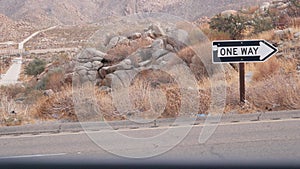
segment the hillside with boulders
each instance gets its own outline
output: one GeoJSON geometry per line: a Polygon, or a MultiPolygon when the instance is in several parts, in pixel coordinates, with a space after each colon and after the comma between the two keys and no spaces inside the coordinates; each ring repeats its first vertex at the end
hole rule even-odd
{"type": "MultiPolygon", "coordinates": [[[[243,1],[243,5],[232,5],[234,1],[223,1],[218,3],[229,2],[210,14],[206,11],[204,17],[196,12],[197,4],[204,8],[204,4],[209,6],[216,5],[211,1],[202,4],[198,1],[171,1],[165,1],[166,6],[162,5],[161,1],[150,1],[152,5],[145,12],[150,12],[157,8],[161,11],[166,10],[173,14],[180,15],[194,22],[188,22],[172,15],[152,13],[134,16],[129,14],[140,10],[139,3],[147,1],[122,1],[121,3],[134,5],[125,9],[116,7],[118,15],[124,15],[128,17],[113,17],[104,19],[101,23],[87,26],[83,25],[62,25],[36,36],[25,47],[33,49],[41,49],[76,46],[76,50],[55,52],[37,53],[31,53],[25,56],[22,78],[23,83],[15,86],[1,87],[2,115],[1,125],[16,125],[28,123],[34,121],[41,122],[50,120],[63,122],[78,121],[121,120],[148,120],[160,118],[172,118],[180,116],[189,117],[204,116],[208,114],[213,102],[223,106],[222,113],[247,113],[286,110],[295,110],[300,108],[300,54],[300,38],[299,5],[296,0],[276,0],[246,5],[248,1],[243,1]],[[278,53],[264,63],[246,63],[246,103],[241,103],[239,99],[239,78],[237,64],[227,64],[217,65],[211,63],[211,40],[232,40],[261,39],[266,40],[278,48],[278,53]],[[20,113],[12,115],[8,113],[11,108],[20,113]],[[186,14],[184,6],[192,13],[186,14]]],[[[45,15],[57,24],[68,23],[72,20],[65,12],[66,20],[60,20],[58,15],[45,15]]],[[[81,10],[75,10],[82,20],[74,23],[85,23],[86,19],[79,14],[81,10]]],[[[23,10],[29,0],[15,6],[23,10]]],[[[13,16],[16,11],[12,10],[5,14],[13,16]]],[[[112,2],[105,6],[110,9],[112,2]]],[[[12,19],[5,22],[15,23],[12,19]]],[[[80,4],[76,0],[71,3],[80,4]]],[[[211,6],[208,10],[212,11],[211,6]]]]}

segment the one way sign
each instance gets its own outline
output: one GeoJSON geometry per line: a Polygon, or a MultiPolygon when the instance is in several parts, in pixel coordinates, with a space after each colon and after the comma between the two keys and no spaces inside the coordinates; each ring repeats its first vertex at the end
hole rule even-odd
{"type": "Polygon", "coordinates": [[[255,62],[263,62],[265,61],[272,56],[278,51],[278,49],[266,41],[264,40],[231,40],[229,41],[214,41],[212,44],[213,63],[234,63],[255,62]]]}

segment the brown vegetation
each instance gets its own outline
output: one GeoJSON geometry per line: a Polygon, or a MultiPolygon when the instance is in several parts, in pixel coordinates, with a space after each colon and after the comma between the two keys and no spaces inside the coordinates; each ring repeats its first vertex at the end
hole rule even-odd
{"type": "Polygon", "coordinates": [[[0,125],[9,126],[19,125],[28,123],[32,123],[34,121],[32,117],[32,115],[29,110],[31,104],[34,103],[40,98],[41,94],[40,92],[32,90],[32,89],[18,85],[14,85],[16,86],[1,87],[0,90],[0,125]]]}
{"type": "Polygon", "coordinates": [[[255,65],[255,69],[253,77],[252,77],[254,81],[259,81],[264,80],[272,76],[279,71],[281,67],[280,66],[279,60],[275,57],[268,60],[268,61],[264,63],[260,63],[255,65]]]}
{"type": "Polygon", "coordinates": [[[74,105],[72,97],[72,91],[71,87],[68,87],[63,90],[50,96],[44,96],[39,99],[32,107],[30,110],[34,118],[41,120],[58,120],[73,121],[77,121],[77,117],[76,117],[74,109],[74,105]]]}
{"type": "Polygon", "coordinates": [[[209,27],[209,24],[207,23],[205,24],[204,24],[200,26],[200,30],[208,37],[208,39],[212,41],[217,40],[228,40],[230,39],[230,35],[228,33],[224,32],[220,32],[215,30],[211,30],[209,27]]]}
{"type": "Polygon", "coordinates": [[[264,111],[287,110],[300,109],[300,81],[298,76],[292,74],[278,73],[267,79],[251,84],[247,92],[249,100],[252,104],[260,110],[264,111]]]}

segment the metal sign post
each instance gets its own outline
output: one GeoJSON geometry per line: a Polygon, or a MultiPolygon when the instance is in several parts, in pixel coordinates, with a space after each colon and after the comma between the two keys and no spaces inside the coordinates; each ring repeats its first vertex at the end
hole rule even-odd
{"type": "Polygon", "coordinates": [[[212,44],[212,62],[216,64],[227,63],[239,63],[240,95],[240,102],[245,103],[246,99],[245,92],[245,63],[250,62],[264,62],[276,53],[277,53],[278,49],[268,42],[264,40],[230,40],[226,41],[214,41],[212,44]]]}
{"type": "Polygon", "coordinates": [[[240,101],[241,103],[245,103],[245,99],[246,101],[245,96],[246,96],[245,91],[245,63],[239,63],[239,73],[240,85],[239,83],[240,87],[240,101]]]}

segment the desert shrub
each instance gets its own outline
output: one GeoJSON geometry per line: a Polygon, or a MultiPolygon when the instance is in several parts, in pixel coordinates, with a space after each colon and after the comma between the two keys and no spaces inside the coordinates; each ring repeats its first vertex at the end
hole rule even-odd
{"type": "Polygon", "coordinates": [[[125,118],[124,116],[119,113],[113,103],[113,99],[111,93],[109,93],[105,91],[98,91],[97,90],[96,95],[97,104],[99,108],[99,112],[100,114],[103,118],[103,120],[111,121],[116,120],[124,120],[125,118]]]}
{"type": "Polygon", "coordinates": [[[9,86],[1,86],[0,89],[1,94],[0,95],[2,96],[6,96],[10,98],[16,98],[17,95],[21,93],[24,93],[26,89],[24,86],[18,85],[11,85],[9,86]]]}
{"type": "Polygon", "coordinates": [[[47,80],[46,89],[52,89],[54,91],[59,91],[63,85],[64,74],[62,70],[58,69],[56,70],[55,70],[51,72],[47,75],[47,80]]]}
{"type": "Polygon", "coordinates": [[[35,88],[29,85],[12,85],[10,86],[2,86],[0,89],[0,97],[6,97],[13,100],[20,102],[22,102],[22,104],[29,105],[30,105],[36,102],[43,94],[41,91],[35,90],[35,88]]]}
{"type": "Polygon", "coordinates": [[[229,34],[231,39],[239,39],[243,37],[243,32],[246,28],[246,21],[247,21],[246,17],[245,17],[241,15],[230,15],[229,17],[225,16],[223,16],[220,14],[217,15],[211,19],[210,24],[210,29],[219,31],[220,32],[225,32],[229,34]]]}
{"type": "Polygon", "coordinates": [[[255,70],[253,76],[253,80],[256,81],[266,80],[267,79],[274,75],[274,74],[280,70],[280,64],[277,58],[274,57],[267,61],[268,62],[258,64],[255,66],[255,70]]]}
{"type": "Polygon", "coordinates": [[[77,121],[77,117],[75,113],[73,100],[72,97],[72,91],[70,87],[62,91],[50,96],[49,97],[45,96],[39,99],[36,103],[30,110],[31,111],[34,118],[44,120],[60,120],[73,121],[77,121]]]}
{"type": "Polygon", "coordinates": [[[256,34],[252,34],[249,38],[250,39],[263,39],[269,41],[271,41],[275,39],[277,37],[274,35],[274,31],[272,30],[268,30],[270,31],[264,31],[256,34]]]}
{"type": "Polygon", "coordinates": [[[13,99],[7,96],[1,95],[0,100],[0,125],[7,126],[14,126],[23,124],[28,123],[32,121],[31,115],[28,111],[28,105],[23,103],[19,103],[13,99]]]}
{"type": "Polygon", "coordinates": [[[28,64],[25,68],[25,74],[30,75],[36,76],[43,72],[45,70],[45,66],[46,64],[43,60],[36,58],[28,64]]]}
{"type": "Polygon", "coordinates": [[[133,81],[130,87],[130,97],[135,109],[140,116],[146,118],[154,118],[155,116],[160,117],[177,117],[179,114],[179,110],[181,103],[181,97],[178,85],[173,78],[168,74],[162,71],[154,70],[146,70],[148,71],[143,71],[139,73],[133,81]]]}
{"type": "Polygon", "coordinates": [[[45,77],[44,77],[37,83],[36,88],[38,90],[45,90],[52,89],[54,91],[60,91],[61,87],[64,85],[63,82],[64,76],[64,72],[60,69],[54,69],[56,70],[49,71],[45,77]]]}
{"type": "Polygon", "coordinates": [[[275,26],[271,18],[272,17],[264,17],[257,15],[255,15],[250,23],[252,24],[250,24],[253,28],[253,32],[251,33],[256,34],[257,34],[262,32],[271,30],[271,29],[275,28],[275,26]]]}
{"type": "Polygon", "coordinates": [[[279,110],[300,109],[300,80],[294,75],[282,73],[278,73],[268,79],[251,84],[247,90],[247,96],[248,100],[261,110],[279,110]]]}
{"type": "Polygon", "coordinates": [[[35,89],[38,90],[46,90],[46,86],[48,79],[45,77],[43,78],[36,84],[35,89]]]}
{"type": "Polygon", "coordinates": [[[209,24],[202,24],[200,28],[203,33],[208,37],[208,39],[212,41],[217,40],[229,40],[230,38],[230,37],[229,33],[225,32],[221,32],[216,30],[212,30],[209,28],[209,24]]]}

